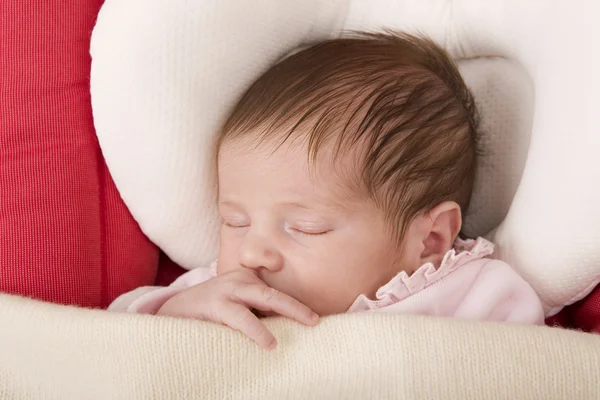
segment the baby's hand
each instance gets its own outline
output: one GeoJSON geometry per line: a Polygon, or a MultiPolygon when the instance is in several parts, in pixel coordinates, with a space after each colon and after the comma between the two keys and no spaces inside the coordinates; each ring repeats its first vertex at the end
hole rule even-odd
{"type": "Polygon", "coordinates": [[[163,315],[186,318],[191,318],[223,324],[239,331],[254,341],[260,346],[266,349],[274,349],[277,343],[274,336],[251,310],[256,309],[260,311],[271,312],[293,319],[307,326],[314,326],[318,321],[318,315],[297,300],[266,285],[256,274],[253,270],[243,268],[220,275],[200,284],[190,287],[168,300],[158,311],[156,315],[163,315]]]}

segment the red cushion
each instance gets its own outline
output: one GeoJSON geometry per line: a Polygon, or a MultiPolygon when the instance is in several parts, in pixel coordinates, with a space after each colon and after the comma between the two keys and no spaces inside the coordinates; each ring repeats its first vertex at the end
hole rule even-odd
{"type": "Polygon", "coordinates": [[[549,321],[549,323],[563,327],[579,329],[587,332],[598,333],[600,334],[600,286],[597,286],[592,293],[582,300],[564,309],[556,316],[549,321]]]}
{"type": "Polygon", "coordinates": [[[588,297],[570,307],[569,309],[573,326],[579,329],[590,332],[599,333],[600,335],[600,286],[598,286],[588,297]]]}
{"type": "Polygon", "coordinates": [[[142,233],[122,201],[108,172],[98,145],[93,125],[89,89],[90,58],[89,53],[90,35],[102,0],[19,0],[15,1],[0,1],[0,291],[24,295],[52,302],[104,308],[119,294],[139,286],[153,283],[157,272],[159,251],[142,233]]]}
{"type": "Polygon", "coordinates": [[[167,286],[169,285],[180,276],[187,271],[182,268],[177,264],[171,260],[163,253],[161,253],[158,272],[156,279],[155,284],[161,286],[167,286]]]}

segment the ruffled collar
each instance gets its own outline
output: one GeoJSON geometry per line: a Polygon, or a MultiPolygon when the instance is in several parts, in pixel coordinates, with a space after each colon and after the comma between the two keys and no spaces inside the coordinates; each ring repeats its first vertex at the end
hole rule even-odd
{"type": "Polygon", "coordinates": [[[414,294],[423,290],[441,280],[448,275],[470,262],[490,256],[494,250],[494,245],[490,242],[480,237],[475,240],[469,239],[467,240],[457,239],[452,249],[447,252],[444,257],[440,267],[436,269],[432,263],[428,263],[423,265],[410,276],[404,271],[400,272],[389,282],[376,291],[376,299],[372,300],[362,294],[358,297],[349,309],[348,312],[364,311],[386,307],[403,300],[414,294]]]}

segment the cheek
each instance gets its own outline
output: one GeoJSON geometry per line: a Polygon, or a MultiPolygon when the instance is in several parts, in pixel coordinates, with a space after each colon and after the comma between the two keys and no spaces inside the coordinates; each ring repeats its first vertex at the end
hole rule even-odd
{"type": "Polygon", "coordinates": [[[238,258],[238,251],[240,243],[240,239],[236,235],[228,234],[223,230],[221,230],[219,252],[217,270],[217,274],[221,274],[235,269],[239,267],[238,258]]]}
{"type": "Polygon", "coordinates": [[[297,283],[292,289],[296,297],[316,312],[323,316],[333,314],[344,313],[360,293],[364,291],[365,277],[372,278],[368,272],[372,266],[367,257],[363,257],[360,244],[340,236],[312,246],[309,251],[301,253],[301,257],[288,259],[293,266],[294,274],[293,280],[297,283]]]}
{"type": "Polygon", "coordinates": [[[340,283],[343,282],[344,289],[347,294],[347,299],[353,300],[360,294],[371,296],[399,272],[401,268],[398,264],[398,258],[394,247],[390,245],[388,238],[384,235],[367,235],[355,234],[346,238],[346,240],[338,246],[331,248],[337,262],[336,269],[340,283]]]}
{"type": "Polygon", "coordinates": [[[374,262],[378,261],[384,251],[378,240],[374,240],[372,237],[364,236],[359,233],[351,232],[332,243],[328,250],[328,258],[334,258],[339,264],[344,265],[345,270],[348,272],[352,271],[352,275],[373,265],[374,262]]]}

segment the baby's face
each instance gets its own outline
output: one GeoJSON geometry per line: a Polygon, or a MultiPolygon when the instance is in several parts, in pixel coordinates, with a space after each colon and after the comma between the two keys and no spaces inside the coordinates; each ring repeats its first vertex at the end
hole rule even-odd
{"type": "Polygon", "coordinates": [[[345,312],[360,293],[370,296],[399,272],[405,261],[386,227],[383,215],[369,200],[351,192],[327,160],[329,153],[323,149],[315,167],[308,164],[306,147],[293,143],[285,144],[276,150],[266,143],[256,148],[243,142],[235,142],[223,145],[219,155],[219,209],[223,220],[218,270],[219,274],[239,268],[252,268],[270,286],[294,297],[322,316],[345,312]]]}

